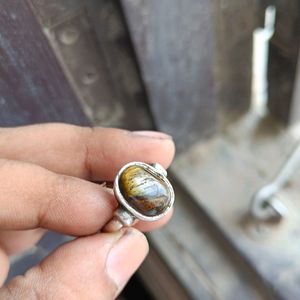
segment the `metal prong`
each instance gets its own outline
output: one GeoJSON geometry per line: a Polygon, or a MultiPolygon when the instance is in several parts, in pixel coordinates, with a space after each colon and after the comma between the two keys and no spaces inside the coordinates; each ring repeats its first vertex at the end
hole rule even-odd
{"type": "Polygon", "coordinates": [[[120,229],[124,227],[124,226],[120,221],[118,218],[114,217],[103,227],[102,232],[106,232],[107,233],[119,231],[120,229]]]}
{"type": "Polygon", "coordinates": [[[137,221],[137,219],[126,210],[124,208],[120,207],[114,212],[114,215],[112,219],[103,227],[102,231],[105,232],[114,232],[119,230],[123,227],[125,226],[128,227],[134,225],[137,221]]]}
{"type": "Polygon", "coordinates": [[[166,177],[167,177],[167,171],[158,163],[150,163],[149,165],[156,169],[157,172],[166,177]]]}

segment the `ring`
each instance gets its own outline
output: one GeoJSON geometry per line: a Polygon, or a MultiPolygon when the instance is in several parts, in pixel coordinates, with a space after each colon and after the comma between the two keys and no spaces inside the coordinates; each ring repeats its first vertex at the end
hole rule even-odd
{"type": "Polygon", "coordinates": [[[159,163],[153,163],[149,164],[141,162],[130,162],[122,167],[115,177],[113,189],[116,198],[119,204],[119,206],[115,212],[113,217],[104,227],[102,231],[107,232],[113,232],[118,230],[125,226],[133,226],[138,220],[147,221],[155,221],[160,219],[167,214],[173,205],[175,198],[173,187],[167,178],[167,172],[159,163]]]}

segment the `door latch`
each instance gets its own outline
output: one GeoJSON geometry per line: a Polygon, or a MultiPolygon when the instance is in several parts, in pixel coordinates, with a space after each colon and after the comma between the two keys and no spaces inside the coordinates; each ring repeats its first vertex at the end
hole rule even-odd
{"type": "Polygon", "coordinates": [[[287,209],[280,199],[276,195],[281,189],[285,187],[288,181],[293,175],[300,164],[300,141],[293,150],[286,161],[281,168],[278,173],[270,183],[264,186],[259,190],[255,194],[252,199],[251,206],[251,214],[255,219],[259,220],[264,221],[272,219],[276,219],[280,220],[286,213],[287,209]]]}

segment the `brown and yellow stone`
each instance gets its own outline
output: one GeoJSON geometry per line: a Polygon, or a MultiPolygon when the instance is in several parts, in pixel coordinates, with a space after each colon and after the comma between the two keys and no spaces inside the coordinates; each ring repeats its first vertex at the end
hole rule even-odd
{"type": "Polygon", "coordinates": [[[161,214],[167,207],[171,200],[170,192],[168,188],[164,182],[143,168],[138,166],[131,166],[124,170],[120,177],[119,182],[120,191],[130,206],[140,213],[147,216],[153,216],[161,214]]]}

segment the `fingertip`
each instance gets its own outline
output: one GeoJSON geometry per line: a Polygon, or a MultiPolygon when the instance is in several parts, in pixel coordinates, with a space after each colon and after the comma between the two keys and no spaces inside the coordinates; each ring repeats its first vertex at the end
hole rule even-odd
{"type": "Polygon", "coordinates": [[[174,140],[169,136],[159,132],[144,131],[140,132],[132,132],[118,129],[106,128],[97,128],[92,132],[94,133],[89,148],[88,165],[91,166],[94,180],[112,180],[120,168],[127,163],[134,161],[139,161],[147,163],[160,163],[164,168],[168,168],[174,158],[175,150],[174,140]]]}
{"type": "Polygon", "coordinates": [[[132,131],[131,133],[138,136],[150,138],[155,138],[165,140],[165,139],[170,140],[174,139],[169,135],[163,132],[157,131],[151,131],[141,130],[139,131],[132,131]]]}
{"type": "Polygon", "coordinates": [[[151,139],[151,141],[148,137],[147,140],[145,138],[144,141],[140,141],[140,146],[139,144],[140,149],[139,153],[136,154],[138,160],[148,163],[157,163],[161,164],[166,170],[169,167],[173,160],[175,155],[175,145],[173,140],[171,139],[151,139]]]}
{"type": "Polygon", "coordinates": [[[171,164],[174,158],[176,150],[174,140],[166,140],[164,144],[166,149],[165,152],[167,155],[164,156],[163,159],[162,165],[166,168],[168,168],[171,164]]]}

